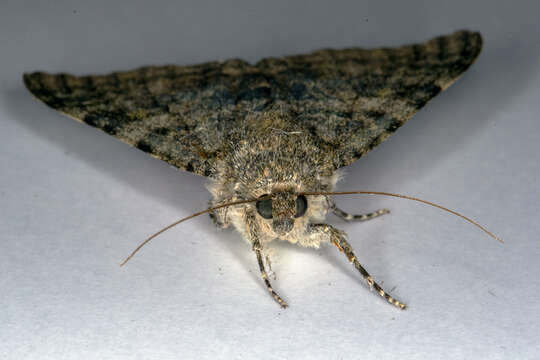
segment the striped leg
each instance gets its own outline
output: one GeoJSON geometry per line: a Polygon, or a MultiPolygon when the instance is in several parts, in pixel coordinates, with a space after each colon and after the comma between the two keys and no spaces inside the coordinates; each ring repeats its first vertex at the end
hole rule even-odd
{"type": "Polygon", "coordinates": [[[330,236],[330,241],[338,248],[340,252],[344,252],[348,259],[362,275],[371,289],[374,288],[380,296],[386,299],[391,304],[403,310],[406,308],[406,305],[395,299],[389,295],[375,282],[371,276],[358,261],[353,251],[351,246],[346,239],[344,232],[334,228],[332,226],[325,224],[315,224],[311,226],[325,233],[330,236]]]}
{"type": "Polygon", "coordinates": [[[391,212],[387,209],[380,209],[376,211],[370,213],[357,215],[353,215],[345,212],[337,207],[332,200],[330,203],[330,208],[335,215],[346,221],[358,221],[358,222],[370,220],[380,216],[391,212]]]}
{"type": "Polygon", "coordinates": [[[261,247],[257,238],[253,243],[253,250],[255,251],[260,270],[263,279],[269,292],[276,302],[283,308],[287,308],[287,304],[273,289],[271,285],[263,262],[263,258],[261,252],[261,247]]]}
{"type": "MultiPolygon", "coordinates": [[[[229,209],[230,208],[226,207],[224,208],[218,209],[213,211],[209,213],[209,215],[214,224],[215,225],[219,228],[223,229],[228,228],[230,224],[228,218],[227,213],[229,209]]],[[[211,202],[209,202],[208,206],[211,207],[218,205],[211,202]]]]}
{"type": "Polygon", "coordinates": [[[264,265],[263,258],[261,251],[262,250],[262,246],[260,242],[260,230],[256,223],[255,219],[255,215],[252,211],[248,211],[245,218],[249,236],[249,240],[253,247],[253,251],[255,252],[262,277],[269,292],[274,299],[282,308],[286,308],[288,306],[284,300],[274,291],[270,283],[269,278],[264,265]]]}

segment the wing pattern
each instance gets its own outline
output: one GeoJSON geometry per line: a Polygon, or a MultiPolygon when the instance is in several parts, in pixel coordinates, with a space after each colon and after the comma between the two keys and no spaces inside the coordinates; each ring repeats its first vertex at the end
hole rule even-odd
{"type": "Polygon", "coordinates": [[[331,148],[334,154],[333,165],[336,169],[350,164],[384,140],[432,98],[451,84],[474,62],[482,47],[482,39],[478,33],[460,31],[451,35],[439,37],[424,43],[393,48],[368,49],[322,50],[306,55],[264,59],[253,65],[238,59],[190,66],[156,66],[99,76],[78,76],[37,72],[24,75],[25,86],[39,99],[51,107],[75,119],[100,129],[179,168],[204,176],[213,176],[215,162],[229,149],[231,139],[237,137],[246,117],[280,107],[294,122],[293,127],[308,134],[322,146],[331,148]]]}

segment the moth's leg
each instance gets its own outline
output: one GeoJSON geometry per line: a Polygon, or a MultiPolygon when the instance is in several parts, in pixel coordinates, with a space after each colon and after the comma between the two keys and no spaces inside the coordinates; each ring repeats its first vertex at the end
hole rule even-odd
{"type": "Polygon", "coordinates": [[[282,308],[286,308],[288,306],[286,302],[274,291],[270,283],[269,278],[264,265],[263,258],[261,252],[262,248],[257,236],[253,239],[253,249],[255,252],[262,277],[269,292],[274,299],[282,308]]]}
{"type": "Polygon", "coordinates": [[[335,215],[342,219],[346,221],[358,221],[358,222],[370,220],[380,216],[391,212],[387,209],[380,209],[376,211],[365,214],[350,214],[338,208],[332,200],[328,200],[329,202],[329,207],[335,215]]]}
{"type": "MultiPolygon", "coordinates": [[[[215,225],[219,228],[224,229],[229,227],[230,223],[228,219],[227,213],[229,209],[229,207],[225,207],[223,208],[217,209],[209,213],[209,215],[215,225]]],[[[209,203],[209,207],[215,206],[215,204],[209,203]]]]}
{"type": "Polygon", "coordinates": [[[272,268],[272,264],[270,258],[268,254],[267,253],[264,257],[265,259],[266,265],[268,268],[269,276],[273,277],[274,280],[276,280],[276,275],[272,268]]]}
{"type": "Polygon", "coordinates": [[[347,240],[344,232],[326,224],[314,224],[310,226],[310,231],[313,233],[320,233],[325,235],[328,239],[331,242],[338,248],[340,252],[344,252],[348,259],[361,274],[371,289],[374,288],[380,296],[384,298],[393,305],[401,309],[405,309],[406,305],[395,299],[389,295],[375,282],[371,276],[358,261],[350,245],[347,240]]]}
{"type": "Polygon", "coordinates": [[[270,283],[269,278],[264,265],[262,251],[262,246],[260,240],[260,230],[255,218],[256,215],[251,211],[247,210],[245,215],[246,235],[251,244],[256,255],[262,278],[267,288],[271,295],[274,299],[282,308],[286,308],[288,306],[284,300],[274,291],[270,283]]]}

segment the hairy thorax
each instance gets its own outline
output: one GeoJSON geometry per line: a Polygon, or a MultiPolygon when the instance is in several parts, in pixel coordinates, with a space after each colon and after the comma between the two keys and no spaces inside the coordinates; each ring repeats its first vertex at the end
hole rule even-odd
{"type": "Polygon", "coordinates": [[[230,144],[230,151],[218,162],[213,180],[208,187],[213,196],[211,206],[237,200],[254,199],[269,196],[271,203],[261,202],[265,206],[268,213],[266,217],[261,215],[261,209],[257,208],[260,204],[255,202],[217,210],[214,215],[217,223],[225,228],[231,223],[248,240],[250,229],[256,228],[262,243],[280,239],[306,246],[319,247],[319,241],[311,238],[306,232],[309,223],[322,221],[328,209],[327,199],[323,196],[312,196],[297,199],[299,193],[311,191],[331,191],[339,178],[339,173],[335,172],[328,158],[328,153],[324,152],[311,134],[298,130],[280,113],[268,112],[256,118],[248,119],[244,128],[238,136],[238,140],[230,144]],[[266,124],[262,128],[254,125],[266,124]]]}

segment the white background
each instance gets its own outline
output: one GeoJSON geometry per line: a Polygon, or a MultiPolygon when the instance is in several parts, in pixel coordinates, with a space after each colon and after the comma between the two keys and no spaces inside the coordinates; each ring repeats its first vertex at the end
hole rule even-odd
{"type": "Polygon", "coordinates": [[[538,6],[536,2],[482,1],[384,1],[328,1],[151,1],[3,1],[0,12],[0,359],[352,359],[536,359],[540,357],[539,247],[540,95],[538,6]],[[316,251],[280,244],[274,257],[275,287],[291,305],[286,311],[279,308],[264,289],[252,251],[235,232],[215,229],[207,216],[194,219],[159,237],[122,269],[117,265],[142,239],[164,225],[205,207],[209,196],[200,177],[177,170],[94,129],[66,118],[34,100],[22,85],[21,73],[38,70],[79,74],[102,73],[153,64],[189,64],[237,56],[252,62],[264,57],[303,53],[322,47],[391,46],[420,41],[462,28],[481,31],[486,45],[478,61],[454,86],[431,102],[389,140],[349,168],[339,190],[372,190],[400,192],[435,201],[475,218],[507,241],[503,246],[469,224],[449,214],[408,201],[378,197],[337,198],[345,210],[364,212],[387,206],[393,213],[367,223],[346,225],[331,216],[328,221],[347,231],[361,262],[384,287],[411,306],[405,312],[393,308],[367,289],[359,275],[332,246],[316,251]]]}

